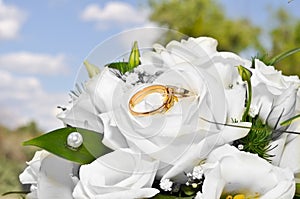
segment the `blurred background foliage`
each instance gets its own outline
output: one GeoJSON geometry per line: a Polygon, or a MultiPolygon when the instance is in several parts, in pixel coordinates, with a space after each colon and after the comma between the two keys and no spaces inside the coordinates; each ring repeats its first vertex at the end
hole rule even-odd
{"type": "MultiPolygon", "coordinates": [[[[176,30],[188,36],[194,37],[205,36],[209,36],[217,39],[219,43],[218,50],[223,51],[232,51],[236,53],[240,53],[251,50],[256,52],[261,56],[266,56],[271,58],[281,53],[300,46],[300,23],[284,9],[272,10],[269,14],[272,20],[273,27],[266,23],[266,29],[254,25],[247,19],[232,19],[226,16],[219,1],[215,0],[149,0],[149,5],[151,9],[150,19],[155,22],[164,27],[176,30]],[[270,38],[271,46],[267,46],[262,37],[264,31],[270,38]]],[[[295,74],[300,75],[300,53],[291,56],[277,64],[276,67],[281,70],[287,75],[295,74]]],[[[167,33],[165,37],[165,43],[173,39],[167,33]]]]}
{"type": "MultiPolygon", "coordinates": [[[[256,47],[260,46],[258,39],[258,36],[260,32],[259,28],[252,25],[248,20],[244,19],[233,20],[226,17],[220,4],[213,0],[150,0],[150,7],[152,8],[152,12],[150,18],[153,21],[165,27],[176,30],[186,35],[191,37],[208,36],[216,38],[219,42],[219,50],[228,50],[239,52],[249,47],[256,47]]],[[[169,38],[166,40],[170,40],[174,38],[169,38]]]]}
{"type": "MultiPolygon", "coordinates": [[[[18,178],[19,174],[23,171],[26,166],[26,162],[32,159],[33,155],[37,148],[33,147],[23,147],[22,142],[32,138],[43,133],[38,129],[38,128],[35,122],[31,122],[26,125],[19,127],[15,129],[10,129],[0,125],[0,198],[3,193],[10,191],[18,191],[22,189],[18,178]]],[[[17,195],[10,195],[3,197],[3,199],[16,198],[21,198],[17,195]]]]}

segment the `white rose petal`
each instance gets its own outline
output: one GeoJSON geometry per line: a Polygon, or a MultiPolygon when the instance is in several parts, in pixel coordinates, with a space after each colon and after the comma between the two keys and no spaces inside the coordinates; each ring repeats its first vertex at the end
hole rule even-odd
{"type": "Polygon", "coordinates": [[[83,93],[73,102],[72,107],[66,107],[68,108],[57,115],[57,118],[61,120],[66,124],[76,127],[83,128],[95,131],[101,133],[103,133],[103,125],[101,121],[98,117],[97,115],[97,111],[93,105],[91,101],[88,93],[83,93]]]}
{"type": "Polygon", "coordinates": [[[107,112],[113,110],[115,106],[114,102],[118,100],[118,96],[123,92],[124,82],[120,79],[114,74],[112,73],[110,69],[106,67],[103,71],[88,82],[86,86],[91,100],[96,108],[99,112],[97,113],[102,113],[107,112]]]}
{"type": "Polygon", "coordinates": [[[205,138],[198,144],[191,145],[189,149],[185,154],[185,155],[178,159],[175,165],[168,171],[164,174],[163,178],[170,178],[174,177],[180,173],[180,172],[185,171],[191,170],[191,166],[192,167],[205,159],[210,153],[214,148],[221,146],[225,144],[244,137],[247,135],[250,129],[251,125],[251,123],[235,123],[234,125],[242,127],[247,127],[249,128],[241,128],[235,127],[225,126],[220,133],[209,136],[205,138]]]}
{"type": "Polygon", "coordinates": [[[148,198],[155,195],[159,192],[156,188],[151,188],[158,166],[158,161],[143,159],[141,155],[133,153],[130,149],[125,149],[123,150],[117,150],[99,158],[90,164],[81,166],[79,175],[80,179],[74,190],[73,195],[75,199],[102,198],[104,199],[109,198],[114,199],[122,198],[126,199],[139,198],[148,198]]]}
{"type": "Polygon", "coordinates": [[[113,113],[111,112],[106,112],[108,113],[103,113],[99,115],[104,125],[104,136],[102,142],[104,144],[108,147],[115,150],[121,148],[127,148],[128,146],[127,142],[125,138],[121,133],[116,125],[114,120],[113,113]]]}

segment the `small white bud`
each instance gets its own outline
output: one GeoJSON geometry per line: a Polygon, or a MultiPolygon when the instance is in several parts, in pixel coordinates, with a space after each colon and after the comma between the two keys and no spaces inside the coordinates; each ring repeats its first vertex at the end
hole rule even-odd
{"type": "Polygon", "coordinates": [[[243,150],[244,148],[245,147],[241,144],[239,144],[237,148],[240,150],[243,150]]]}

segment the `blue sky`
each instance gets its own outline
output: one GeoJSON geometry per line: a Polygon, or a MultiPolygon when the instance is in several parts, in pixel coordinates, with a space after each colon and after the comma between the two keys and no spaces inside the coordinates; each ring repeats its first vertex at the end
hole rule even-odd
{"type": "MultiPolygon", "coordinates": [[[[82,0],[46,0],[42,1],[26,0],[0,0],[0,78],[2,82],[0,86],[0,123],[13,128],[32,120],[37,121],[40,127],[46,130],[57,128],[62,124],[54,117],[57,112],[56,106],[67,104],[68,100],[68,93],[73,87],[80,70],[81,63],[95,46],[122,31],[138,27],[152,27],[157,26],[147,19],[149,11],[145,0],[108,1],[82,0]]],[[[240,0],[220,0],[228,16],[232,18],[246,17],[250,19],[253,23],[267,28],[272,26],[271,21],[272,17],[266,12],[279,7],[284,7],[299,19],[300,0],[294,0],[290,3],[286,0],[254,0],[250,1],[240,0]]],[[[79,74],[81,76],[87,74],[79,74]]]]}

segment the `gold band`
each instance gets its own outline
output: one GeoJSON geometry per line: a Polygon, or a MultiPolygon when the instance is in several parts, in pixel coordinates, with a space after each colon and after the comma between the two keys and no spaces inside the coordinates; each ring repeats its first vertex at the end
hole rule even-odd
{"type": "Polygon", "coordinates": [[[146,116],[155,114],[160,113],[164,113],[170,109],[174,104],[174,103],[178,101],[178,98],[191,96],[192,94],[191,92],[185,89],[176,87],[175,86],[151,85],[135,93],[131,98],[129,102],[129,110],[132,115],[137,116],[146,116]],[[133,110],[134,106],[141,102],[144,98],[153,93],[159,93],[163,95],[164,99],[162,105],[155,109],[150,111],[142,112],[137,112],[133,110]]]}

